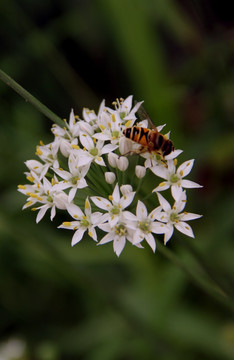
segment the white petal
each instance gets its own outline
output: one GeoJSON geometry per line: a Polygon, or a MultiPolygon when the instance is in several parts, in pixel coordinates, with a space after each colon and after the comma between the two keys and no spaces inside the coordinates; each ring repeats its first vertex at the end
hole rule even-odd
{"type": "Polygon", "coordinates": [[[156,218],[157,217],[160,215],[162,208],[161,206],[156,207],[158,208],[153,209],[150,213],[148,217],[151,221],[154,221],[156,218]]]}
{"type": "Polygon", "coordinates": [[[46,212],[50,207],[50,206],[46,204],[42,206],[39,211],[36,218],[36,223],[38,223],[44,216],[46,212]]]}
{"type": "Polygon", "coordinates": [[[118,183],[117,183],[115,187],[112,195],[113,199],[113,202],[118,203],[119,203],[120,199],[120,195],[118,183]]]}
{"type": "Polygon", "coordinates": [[[183,221],[187,221],[197,219],[201,217],[202,217],[202,215],[191,213],[184,213],[180,214],[180,219],[183,221]]]}
{"type": "MultiPolygon", "coordinates": [[[[124,111],[129,112],[132,106],[132,103],[133,95],[131,95],[127,97],[122,104],[122,107],[124,111]]],[[[136,103],[135,107],[137,105],[136,103]]]]}
{"type": "Polygon", "coordinates": [[[51,220],[52,221],[56,214],[56,208],[54,204],[51,209],[50,221],[51,220]]]}
{"type": "Polygon", "coordinates": [[[178,150],[180,149],[176,150],[175,150],[169,154],[170,155],[165,156],[165,160],[170,160],[175,158],[180,155],[183,151],[184,150],[178,150]]]}
{"type": "Polygon", "coordinates": [[[182,187],[180,187],[177,185],[172,185],[171,187],[171,191],[173,198],[177,201],[179,201],[181,197],[183,191],[182,187]]]}
{"type": "Polygon", "coordinates": [[[164,243],[166,246],[167,241],[168,242],[172,235],[174,231],[174,227],[171,225],[168,226],[168,231],[165,233],[164,238],[164,243]]]}
{"type": "Polygon", "coordinates": [[[122,237],[116,237],[113,243],[114,252],[115,252],[118,257],[121,253],[125,245],[126,241],[126,240],[125,236],[120,236],[122,237]]]}
{"type": "Polygon", "coordinates": [[[134,233],[133,238],[133,242],[132,240],[133,245],[135,245],[139,243],[144,240],[145,236],[145,234],[139,229],[137,229],[134,233]]]}
{"type": "Polygon", "coordinates": [[[110,227],[112,228],[118,223],[119,219],[119,215],[117,215],[109,217],[108,222],[109,220],[110,227]]]}
{"type": "Polygon", "coordinates": [[[101,154],[104,154],[112,152],[119,147],[117,146],[119,145],[108,144],[104,146],[103,147],[101,151],[101,154]]]}
{"type": "Polygon", "coordinates": [[[190,160],[189,160],[185,162],[178,167],[177,172],[180,176],[184,177],[188,175],[190,172],[192,168],[194,163],[194,159],[190,160]]]}
{"type": "Polygon", "coordinates": [[[88,150],[90,150],[95,146],[92,138],[88,135],[84,133],[81,133],[80,136],[80,141],[83,146],[88,150]]]}
{"type": "Polygon", "coordinates": [[[89,186],[88,185],[85,179],[83,178],[81,178],[78,183],[77,186],[78,190],[79,189],[89,186]]]}
{"type": "Polygon", "coordinates": [[[109,224],[109,223],[100,224],[100,223],[96,225],[102,230],[109,233],[111,232],[111,228],[109,224]]]}
{"type": "Polygon", "coordinates": [[[71,203],[75,196],[77,191],[77,187],[76,189],[75,187],[71,189],[68,196],[68,202],[71,203]]]}
{"type": "Polygon", "coordinates": [[[92,227],[90,227],[89,232],[88,231],[89,236],[93,238],[94,241],[97,241],[97,234],[95,229],[92,225],[92,227]]]}
{"type": "Polygon", "coordinates": [[[106,198],[96,196],[92,196],[91,199],[97,207],[101,208],[101,209],[109,211],[112,207],[112,205],[109,200],[105,199],[106,198]]]}
{"type": "Polygon", "coordinates": [[[185,189],[181,194],[181,196],[179,200],[175,202],[174,207],[175,208],[176,208],[177,213],[180,213],[185,208],[187,199],[186,193],[185,189]]]}
{"type": "Polygon", "coordinates": [[[73,246],[79,242],[81,240],[82,240],[84,232],[88,229],[82,227],[80,228],[75,232],[73,236],[71,245],[73,246]]]}
{"type": "Polygon", "coordinates": [[[153,222],[151,225],[151,231],[154,233],[159,234],[163,234],[167,232],[168,232],[168,226],[166,224],[159,222],[153,222]]]}
{"type": "Polygon", "coordinates": [[[84,214],[80,208],[76,205],[72,203],[71,203],[67,205],[67,210],[71,216],[75,219],[79,219],[83,217],[84,215],[84,214]]]}
{"type": "Polygon", "coordinates": [[[161,184],[151,191],[154,192],[163,191],[168,189],[170,186],[170,184],[166,182],[162,182],[161,184]]]}
{"type": "Polygon", "coordinates": [[[168,179],[168,169],[164,166],[157,165],[155,166],[150,168],[150,169],[155,175],[160,177],[166,180],[168,179]]]}
{"type": "Polygon", "coordinates": [[[107,234],[106,234],[98,244],[99,245],[105,244],[113,240],[114,238],[114,234],[115,233],[111,232],[107,234]]]}
{"type": "Polygon", "coordinates": [[[145,239],[152,249],[154,253],[156,249],[156,243],[154,237],[151,233],[147,234],[146,233],[145,239]]]}
{"type": "Polygon", "coordinates": [[[99,157],[95,159],[95,161],[98,165],[102,166],[106,166],[104,161],[102,157],[99,157]]]}
{"type": "Polygon", "coordinates": [[[133,192],[128,194],[127,194],[122,197],[120,201],[121,208],[124,209],[129,206],[132,202],[134,198],[135,194],[135,192],[133,192]]]}
{"type": "Polygon", "coordinates": [[[182,180],[181,182],[181,186],[184,188],[201,188],[204,187],[198,184],[198,183],[188,180],[182,180]]]}
{"type": "Polygon", "coordinates": [[[188,236],[192,237],[193,239],[194,237],[194,235],[191,227],[185,222],[180,221],[178,224],[175,224],[176,229],[181,232],[188,236]]]}
{"type": "Polygon", "coordinates": [[[160,203],[160,204],[165,212],[169,211],[170,209],[171,211],[171,207],[169,203],[160,193],[156,193],[158,197],[158,199],[160,203]]]}
{"type": "Polygon", "coordinates": [[[90,153],[86,152],[86,155],[81,155],[79,158],[79,167],[85,166],[89,164],[93,161],[93,157],[88,154],[90,153]]]}
{"type": "Polygon", "coordinates": [[[129,211],[124,211],[122,214],[122,216],[125,222],[126,221],[130,221],[134,222],[138,220],[137,219],[136,215],[133,214],[129,211]]]}
{"type": "Polygon", "coordinates": [[[147,209],[144,203],[139,200],[138,201],[136,211],[137,218],[142,221],[146,219],[148,215],[147,209]]]}

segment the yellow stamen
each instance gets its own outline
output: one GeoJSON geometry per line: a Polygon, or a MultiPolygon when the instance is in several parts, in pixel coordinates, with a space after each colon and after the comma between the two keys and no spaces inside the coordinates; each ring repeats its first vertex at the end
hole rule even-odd
{"type": "Polygon", "coordinates": [[[71,222],[63,222],[62,224],[63,226],[70,227],[71,226],[71,222]]]}
{"type": "Polygon", "coordinates": [[[77,150],[81,148],[77,145],[72,145],[73,150],[74,149],[78,149],[77,150]]]}
{"type": "Polygon", "coordinates": [[[108,195],[110,196],[108,197],[111,202],[113,200],[113,196],[112,195],[108,195]]]}
{"type": "Polygon", "coordinates": [[[33,181],[35,180],[33,176],[30,175],[26,177],[27,180],[31,182],[35,182],[33,181]]]}
{"type": "Polygon", "coordinates": [[[85,208],[88,209],[90,208],[90,205],[88,200],[86,198],[85,204],[85,208]]]}
{"type": "Polygon", "coordinates": [[[124,125],[127,127],[129,127],[131,124],[131,120],[127,121],[128,122],[124,125]]]}
{"type": "Polygon", "coordinates": [[[33,202],[31,201],[29,201],[24,205],[28,207],[29,206],[33,204],[33,202]]]}
{"type": "Polygon", "coordinates": [[[39,156],[43,154],[43,153],[39,148],[37,145],[35,155],[39,156]]]}
{"type": "Polygon", "coordinates": [[[25,190],[26,188],[26,186],[24,185],[18,185],[18,189],[21,189],[25,190]]]}

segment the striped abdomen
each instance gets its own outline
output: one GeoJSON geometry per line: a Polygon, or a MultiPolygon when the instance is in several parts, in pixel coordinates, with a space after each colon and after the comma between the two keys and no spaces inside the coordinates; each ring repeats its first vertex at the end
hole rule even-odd
{"type": "Polygon", "coordinates": [[[124,135],[131,140],[141,145],[149,152],[155,152],[159,153],[163,156],[165,156],[171,153],[174,149],[172,142],[163,135],[156,130],[153,130],[146,128],[134,126],[132,127],[126,128],[123,132],[124,135]]]}

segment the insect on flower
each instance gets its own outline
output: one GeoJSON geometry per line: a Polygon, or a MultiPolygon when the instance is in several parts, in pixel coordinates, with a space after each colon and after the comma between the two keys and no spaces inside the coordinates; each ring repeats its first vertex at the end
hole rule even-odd
{"type": "Polygon", "coordinates": [[[156,127],[145,110],[141,104],[141,106],[138,111],[139,117],[143,120],[147,119],[152,129],[136,126],[129,127],[124,130],[123,133],[125,137],[141,145],[141,147],[134,151],[129,151],[126,155],[130,153],[134,153],[139,154],[146,152],[158,154],[161,156],[162,160],[164,160],[164,157],[174,151],[174,147],[172,141],[158,131],[156,127]]]}

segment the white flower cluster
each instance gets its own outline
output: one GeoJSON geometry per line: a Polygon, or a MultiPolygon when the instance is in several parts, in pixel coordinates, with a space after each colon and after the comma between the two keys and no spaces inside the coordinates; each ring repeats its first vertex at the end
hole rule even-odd
{"type": "MultiPolygon", "coordinates": [[[[193,166],[194,160],[187,161],[176,168],[177,161],[176,157],[183,151],[175,150],[163,158],[159,153],[138,151],[141,145],[125,137],[123,131],[127,128],[134,126],[148,128],[148,119],[138,120],[136,114],[142,103],[138,102],[132,107],[132,95],[124,100],[120,99],[113,103],[113,108],[106,107],[103,100],[97,113],[84,107],[81,119],[71,111],[69,122],[65,121],[63,128],[57,125],[53,125],[52,130],[54,141],[46,145],[41,142],[37,147],[36,154],[40,160],[25,161],[28,170],[25,174],[29,184],[18,186],[18,190],[28,197],[23,209],[33,206],[31,210],[38,210],[36,222],[40,221],[50,208],[50,219],[53,220],[57,209],[66,210],[73,219],[62,223],[59,227],[74,231],[72,245],[76,244],[83,238],[85,231],[96,242],[102,237],[98,245],[113,241],[114,252],[119,256],[128,240],[131,244],[141,248],[144,239],[155,252],[156,244],[153,234],[164,234],[164,244],[170,239],[175,228],[190,237],[194,237],[193,231],[186,221],[199,218],[200,215],[185,212],[186,198],[185,188],[195,188],[201,186],[191,181],[183,179],[190,173],[193,166]],[[162,191],[170,188],[173,199],[173,206],[161,195],[162,191]],[[149,190],[148,183],[145,188],[142,183],[146,177],[156,187],[149,190]],[[137,156],[124,156],[128,153],[134,153],[138,149],[137,156]],[[156,186],[158,177],[164,178],[163,182],[156,186]],[[155,208],[156,198],[154,194],[155,191],[159,202],[155,208]],[[90,200],[93,202],[92,207],[96,211],[92,211],[90,200]],[[103,238],[102,232],[106,233],[103,238]]],[[[156,130],[160,131],[164,126],[159,126],[156,130]]]]}

